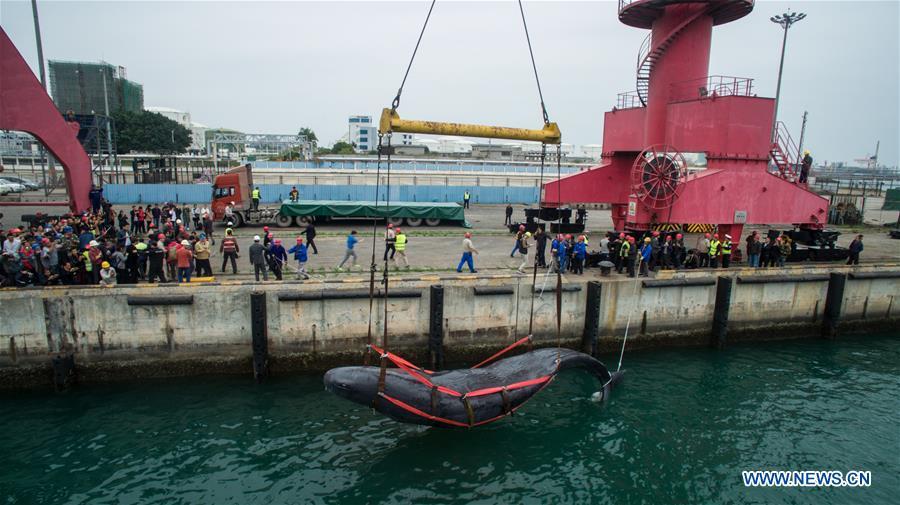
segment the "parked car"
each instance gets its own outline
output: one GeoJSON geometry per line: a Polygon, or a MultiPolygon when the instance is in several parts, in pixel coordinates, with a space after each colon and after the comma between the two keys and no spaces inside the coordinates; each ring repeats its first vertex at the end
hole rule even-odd
{"type": "Polygon", "coordinates": [[[17,193],[21,193],[26,191],[26,187],[19,183],[8,180],[5,178],[0,178],[0,182],[1,181],[8,186],[10,192],[17,193]]]}
{"type": "Polygon", "coordinates": [[[4,175],[0,177],[1,178],[7,180],[7,181],[19,184],[23,186],[28,190],[36,190],[40,189],[40,185],[30,180],[14,176],[8,175],[4,175]]]}
{"type": "Polygon", "coordinates": [[[4,180],[0,178],[0,196],[9,195],[7,194],[17,192],[20,188],[23,190],[25,189],[21,185],[4,180]]]}

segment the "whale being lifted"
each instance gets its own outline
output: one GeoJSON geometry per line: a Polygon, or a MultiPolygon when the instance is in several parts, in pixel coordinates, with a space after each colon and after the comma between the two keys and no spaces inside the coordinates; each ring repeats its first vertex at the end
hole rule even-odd
{"type": "Polygon", "coordinates": [[[489,423],[509,415],[549,383],[559,371],[572,368],[585,368],[597,377],[603,386],[598,396],[606,399],[611,388],[621,380],[623,372],[610,373],[602,363],[586,354],[567,349],[548,349],[533,351],[500,360],[481,368],[431,372],[417,368],[401,358],[391,355],[390,359],[401,368],[386,368],[383,389],[379,392],[380,367],[372,366],[339,367],[328,371],[324,378],[326,390],[351,401],[373,408],[399,422],[444,427],[471,427],[489,423]]]}

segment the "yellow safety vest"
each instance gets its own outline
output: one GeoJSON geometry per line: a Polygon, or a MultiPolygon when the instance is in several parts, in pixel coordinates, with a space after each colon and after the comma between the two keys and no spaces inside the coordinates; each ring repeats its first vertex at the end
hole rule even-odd
{"type": "Polygon", "coordinates": [[[629,253],[630,247],[630,242],[626,241],[622,244],[620,251],[620,257],[627,257],[629,253]]]}
{"type": "Polygon", "coordinates": [[[728,240],[721,242],[722,254],[725,255],[730,255],[732,251],[732,242],[728,240]]]}
{"type": "Polygon", "coordinates": [[[464,195],[464,199],[468,200],[469,198],[470,200],[470,196],[468,192],[465,192],[464,195]]]}
{"type": "Polygon", "coordinates": [[[82,253],[85,265],[85,271],[90,272],[92,272],[93,266],[92,262],[91,261],[90,256],[88,251],[85,251],[82,253]]]}
{"type": "Polygon", "coordinates": [[[405,249],[407,240],[406,235],[401,233],[396,235],[395,240],[395,249],[398,251],[404,251],[405,249]]]}
{"type": "Polygon", "coordinates": [[[260,190],[256,189],[254,189],[251,194],[253,199],[259,199],[260,197],[260,190]]]}
{"type": "Polygon", "coordinates": [[[718,240],[714,239],[710,240],[709,255],[714,256],[718,254],[720,243],[718,240]]]}

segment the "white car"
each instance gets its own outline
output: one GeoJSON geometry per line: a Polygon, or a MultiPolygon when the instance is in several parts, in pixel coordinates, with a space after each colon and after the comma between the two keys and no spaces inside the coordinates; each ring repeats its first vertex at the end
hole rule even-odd
{"type": "Polygon", "coordinates": [[[14,184],[15,183],[8,182],[0,178],[0,197],[16,191],[18,185],[14,184]]]}
{"type": "Polygon", "coordinates": [[[4,178],[0,178],[0,185],[3,185],[7,193],[20,193],[26,191],[26,187],[23,185],[16,182],[11,181],[4,178]]]}
{"type": "Polygon", "coordinates": [[[8,175],[0,175],[0,179],[1,178],[9,182],[15,183],[24,186],[26,190],[36,190],[40,189],[40,185],[30,180],[19,177],[8,175]]]}

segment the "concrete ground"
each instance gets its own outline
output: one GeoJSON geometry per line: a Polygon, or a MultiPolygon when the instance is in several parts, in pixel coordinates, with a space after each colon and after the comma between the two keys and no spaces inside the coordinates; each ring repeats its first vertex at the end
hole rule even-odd
{"type": "MultiPolygon", "coordinates": [[[[473,242],[480,252],[475,259],[475,265],[481,274],[511,274],[522,261],[509,256],[514,244],[514,237],[504,227],[504,205],[473,205],[465,214],[472,228],[468,230],[458,226],[418,227],[403,227],[409,240],[407,249],[411,274],[430,272],[453,275],[462,253],[462,242],[464,231],[471,231],[473,242]]],[[[317,279],[341,279],[347,281],[366,278],[372,255],[372,222],[364,220],[340,221],[318,225],[316,241],[319,249],[319,255],[311,255],[307,268],[317,279]],[[356,247],[359,259],[356,268],[351,271],[337,272],[336,267],[344,255],[346,236],[353,229],[357,230],[361,241],[356,247]]],[[[850,227],[836,227],[843,233],[838,244],[846,246],[857,233],[865,233],[865,249],[861,257],[861,262],[900,262],[900,241],[891,240],[887,234],[887,229],[868,226],[850,227]]],[[[224,234],[224,226],[217,224],[214,235],[216,242],[212,262],[215,272],[222,280],[235,279],[245,280],[252,277],[247,251],[252,242],[252,237],[263,232],[261,226],[248,226],[235,230],[242,253],[238,261],[239,274],[235,276],[230,273],[230,266],[225,275],[220,274],[222,256],[218,251],[218,241],[224,234]]],[[[592,247],[596,247],[604,233],[613,227],[609,210],[589,210],[586,234],[592,247]]],[[[50,213],[63,212],[63,208],[2,207],[2,223],[7,227],[20,224],[22,214],[33,214],[39,211],[50,213]]],[[[270,230],[276,238],[282,238],[287,249],[293,245],[302,228],[281,228],[271,225],[270,230]]],[[[384,250],[383,224],[378,224],[375,243],[376,263],[381,270],[384,250]]],[[[685,244],[692,248],[701,237],[696,234],[687,234],[685,244]]],[[[514,205],[514,220],[524,220],[523,205],[514,205]]],[[[587,268],[585,277],[599,277],[599,271],[587,268]]],[[[768,226],[747,227],[744,231],[757,229],[764,233],[768,226]]],[[[533,247],[528,262],[529,267],[533,262],[533,247]]]]}

